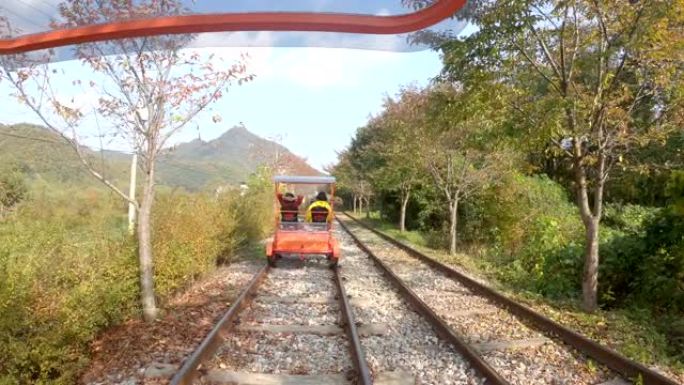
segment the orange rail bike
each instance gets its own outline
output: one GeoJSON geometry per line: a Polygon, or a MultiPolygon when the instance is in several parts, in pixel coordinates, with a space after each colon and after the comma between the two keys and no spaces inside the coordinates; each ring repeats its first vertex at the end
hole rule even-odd
{"type": "Polygon", "coordinates": [[[297,256],[303,260],[308,256],[323,256],[327,258],[331,267],[336,266],[341,258],[338,241],[333,236],[333,228],[335,181],[335,177],[287,176],[275,176],[274,180],[275,188],[275,203],[278,209],[275,216],[276,228],[273,240],[266,245],[266,255],[270,266],[275,266],[277,260],[285,256],[297,256]],[[291,189],[286,192],[280,191],[283,186],[291,189]],[[310,202],[303,202],[308,196],[310,202]],[[311,194],[318,191],[317,195],[311,194]]]}

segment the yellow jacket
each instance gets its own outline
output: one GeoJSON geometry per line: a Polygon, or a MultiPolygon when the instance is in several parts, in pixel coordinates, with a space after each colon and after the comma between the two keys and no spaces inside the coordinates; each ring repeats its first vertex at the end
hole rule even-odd
{"type": "Polygon", "coordinates": [[[331,222],[333,218],[333,213],[332,208],[328,202],[326,201],[313,201],[315,202],[311,203],[307,209],[305,217],[305,221],[308,222],[312,222],[312,209],[318,207],[322,207],[327,209],[328,211],[327,222],[331,222]]]}

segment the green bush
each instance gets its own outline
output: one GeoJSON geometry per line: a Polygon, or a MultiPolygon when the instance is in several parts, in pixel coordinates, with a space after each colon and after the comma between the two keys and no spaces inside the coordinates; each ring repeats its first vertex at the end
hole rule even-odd
{"type": "Polygon", "coordinates": [[[606,223],[618,229],[606,229],[602,234],[600,277],[600,287],[604,305],[611,305],[629,301],[663,313],[681,314],[684,310],[684,212],[678,211],[678,203],[684,194],[684,174],[674,172],[669,182],[666,193],[670,198],[670,205],[664,209],[651,208],[636,206],[610,206],[606,213],[606,223]]]}
{"type": "Polygon", "coordinates": [[[668,209],[650,222],[646,229],[644,243],[644,250],[639,261],[634,284],[634,297],[641,303],[648,304],[659,311],[680,314],[684,313],[684,215],[680,215],[675,209],[668,209]]]}
{"type": "Polygon", "coordinates": [[[238,221],[240,224],[239,233],[242,238],[243,242],[253,242],[261,240],[269,233],[273,230],[274,223],[274,198],[273,186],[270,173],[267,168],[262,168],[252,175],[248,181],[248,191],[242,196],[241,196],[235,209],[237,211],[238,221]]]}
{"type": "Polygon", "coordinates": [[[619,204],[607,203],[603,212],[602,225],[610,227],[614,229],[635,234],[643,232],[645,224],[649,221],[653,219],[659,210],[658,208],[629,204],[619,204]]]}
{"type": "Polygon", "coordinates": [[[494,237],[501,251],[511,257],[526,254],[529,258],[551,249],[559,249],[575,238],[581,226],[577,212],[562,186],[544,176],[526,176],[518,174],[512,174],[499,185],[487,192],[483,198],[483,219],[484,225],[494,237]]]}
{"type": "Polygon", "coordinates": [[[469,234],[470,239],[481,239],[491,245],[490,259],[498,268],[500,278],[523,288],[551,295],[564,295],[576,288],[578,281],[577,275],[572,275],[577,266],[577,259],[574,252],[581,240],[581,223],[575,207],[569,200],[565,190],[557,183],[544,176],[529,176],[513,173],[499,184],[468,202],[467,209],[469,213],[464,216],[466,223],[462,226],[469,234]]]}
{"type": "Polygon", "coordinates": [[[0,215],[2,215],[3,211],[10,209],[26,198],[28,192],[28,188],[23,175],[22,175],[16,167],[0,167],[0,215]]]}
{"type": "Polygon", "coordinates": [[[215,268],[217,264],[230,262],[230,258],[236,248],[261,240],[272,226],[272,197],[269,189],[259,187],[258,182],[250,183],[250,193],[243,196],[236,190],[226,192],[216,196],[184,193],[160,194],[154,207],[153,220],[153,244],[155,263],[155,285],[160,296],[165,296],[184,286],[189,282],[215,268]]]}
{"type": "Polygon", "coordinates": [[[676,171],[671,174],[670,178],[666,187],[666,195],[670,200],[669,204],[669,208],[673,213],[677,215],[684,216],[684,171],[676,171]]]}
{"type": "Polygon", "coordinates": [[[121,321],[132,313],[137,297],[137,275],[134,245],[127,241],[121,232],[111,227],[97,215],[83,216],[77,211],[70,212],[63,209],[75,196],[63,200],[22,206],[15,218],[0,226],[0,299],[0,382],[41,384],[48,383],[73,383],[76,376],[86,363],[87,344],[103,327],[121,321]]]}
{"type": "Polygon", "coordinates": [[[155,283],[156,291],[159,296],[164,297],[182,287],[199,276],[213,269],[216,265],[219,254],[222,250],[222,245],[218,235],[222,232],[222,227],[235,228],[235,221],[228,218],[219,218],[217,214],[220,210],[218,200],[203,196],[183,193],[179,194],[160,194],[155,204],[153,214],[153,244],[155,268],[155,283]]]}

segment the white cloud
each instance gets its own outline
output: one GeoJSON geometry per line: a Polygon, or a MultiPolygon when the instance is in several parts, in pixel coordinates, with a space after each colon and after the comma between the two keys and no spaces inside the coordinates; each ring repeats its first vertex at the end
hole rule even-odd
{"type": "Polygon", "coordinates": [[[230,63],[246,53],[248,57],[248,71],[256,75],[257,81],[264,79],[285,81],[297,86],[311,88],[334,87],[356,87],[376,71],[381,71],[383,67],[391,64],[402,53],[390,52],[398,43],[396,36],[386,36],[334,34],[314,34],[303,36],[308,47],[294,48],[278,47],[280,34],[270,32],[241,32],[239,33],[222,33],[200,34],[192,44],[198,51],[214,54],[226,63],[230,63]],[[344,46],[351,43],[363,47],[381,47],[390,51],[380,51],[338,48],[322,48],[326,46],[344,46]],[[228,41],[230,46],[224,46],[228,41]]]}
{"type": "Polygon", "coordinates": [[[359,85],[375,72],[392,63],[398,54],[393,53],[346,49],[322,48],[297,48],[280,52],[272,56],[268,63],[270,68],[270,76],[288,81],[296,85],[311,88],[334,87],[354,87],[359,85]]]}
{"type": "Polygon", "coordinates": [[[93,110],[98,107],[99,94],[90,89],[84,92],[77,92],[71,95],[65,94],[56,95],[57,101],[61,104],[72,109],[79,110],[83,115],[91,113],[93,110]]]}
{"type": "Polygon", "coordinates": [[[273,32],[267,31],[260,31],[256,32],[221,32],[201,33],[190,45],[190,47],[220,47],[224,46],[237,47],[267,47],[276,45],[278,41],[278,37],[273,32]]]}

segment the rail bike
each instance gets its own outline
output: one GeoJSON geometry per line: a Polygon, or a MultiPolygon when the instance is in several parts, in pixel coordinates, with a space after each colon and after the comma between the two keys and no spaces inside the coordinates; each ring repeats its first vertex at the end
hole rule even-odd
{"type": "Polygon", "coordinates": [[[279,259],[297,257],[302,260],[315,257],[325,257],[328,261],[330,267],[336,267],[341,258],[339,244],[333,233],[333,227],[335,192],[335,178],[326,176],[275,176],[274,181],[275,189],[274,204],[277,208],[275,218],[275,230],[272,241],[266,244],[266,256],[270,266],[275,267],[279,259]],[[283,187],[289,191],[283,192],[283,187]]]}

